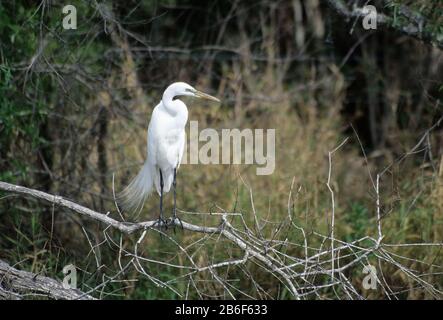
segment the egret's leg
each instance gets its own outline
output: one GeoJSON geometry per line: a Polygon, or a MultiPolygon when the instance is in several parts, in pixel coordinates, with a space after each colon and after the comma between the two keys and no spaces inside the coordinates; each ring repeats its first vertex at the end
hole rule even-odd
{"type": "Polygon", "coordinates": [[[162,172],[160,168],[159,170],[160,176],[160,209],[160,220],[163,221],[164,221],[163,210],[163,189],[164,185],[162,172]]]}
{"type": "Polygon", "coordinates": [[[173,218],[175,219],[177,218],[176,211],[176,168],[174,168],[173,181],[173,218]]]}
{"type": "Polygon", "coordinates": [[[159,224],[158,225],[160,228],[161,229],[164,225],[166,229],[167,227],[167,223],[164,219],[163,210],[163,189],[164,185],[162,172],[159,168],[160,178],[160,203],[159,207],[160,209],[160,213],[159,218],[155,224],[155,225],[159,224]]]}
{"type": "Polygon", "coordinates": [[[173,217],[174,223],[177,219],[180,223],[183,230],[183,225],[181,219],[177,217],[176,206],[176,168],[174,168],[173,181],[173,194],[174,198],[173,207],[173,217]]]}

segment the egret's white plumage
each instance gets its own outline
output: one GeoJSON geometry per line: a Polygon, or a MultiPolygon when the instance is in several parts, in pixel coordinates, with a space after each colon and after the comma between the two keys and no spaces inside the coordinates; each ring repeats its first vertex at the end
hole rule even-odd
{"type": "Polygon", "coordinates": [[[183,82],[177,82],[170,85],[164,92],[160,103],[154,108],[149,124],[147,138],[147,158],[142,168],[138,174],[124,190],[119,197],[120,203],[125,210],[137,210],[141,209],[146,198],[151,192],[154,186],[160,197],[164,193],[170,191],[174,178],[174,170],[178,169],[183,155],[185,144],[185,128],[188,118],[188,111],[184,102],[177,98],[181,96],[189,96],[218,101],[218,99],[197,90],[188,84],[183,82]],[[162,175],[163,181],[163,189],[161,183],[160,173],[162,175]]]}

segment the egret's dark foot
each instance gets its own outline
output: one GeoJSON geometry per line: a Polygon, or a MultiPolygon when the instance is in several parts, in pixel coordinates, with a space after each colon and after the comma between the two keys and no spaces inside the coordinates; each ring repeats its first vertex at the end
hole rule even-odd
{"type": "Polygon", "coordinates": [[[174,224],[174,233],[175,231],[175,227],[177,224],[177,220],[180,225],[182,230],[184,230],[183,224],[181,219],[178,217],[176,216],[178,215],[174,215],[172,219],[174,224]]]}
{"type": "Polygon", "coordinates": [[[159,217],[152,226],[153,228],[158,227],[160,231],[164,228],[166,230],[168,227],[168,221],[163,218],[164,217],[159,217]]]}
{"type": "Polygon", "coordinates": [[[175,215],[169,219],[169,225],[172,225],[172,227],[175,235],[176,232],[175,229],[178,224],[180,224],[182,230],[184,230],[182,220],[175,215]]]}

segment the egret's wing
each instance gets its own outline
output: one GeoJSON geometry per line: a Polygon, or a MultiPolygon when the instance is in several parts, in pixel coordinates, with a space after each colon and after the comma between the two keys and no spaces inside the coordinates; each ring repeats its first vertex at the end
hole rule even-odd
{"type": "Polygon", "coordinates": [[[160,109],[161,105],[161,101],[154,109],[152,113],[150,122],[148,127],[147,146],[147,157],[151,167],[153,180],[154,185],[157,192],[160,196],[160,178],[158,170],[158,167],[160,167],[159,160],[160,153],[159,153],[161,146],[161,133],[163,129],[164,122],[162,118],[162,113],[160,109]]]}

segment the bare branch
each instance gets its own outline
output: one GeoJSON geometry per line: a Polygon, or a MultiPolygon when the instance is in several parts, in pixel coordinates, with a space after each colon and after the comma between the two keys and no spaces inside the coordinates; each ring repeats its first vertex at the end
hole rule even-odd
{"type": "Polygon", "coordinates": [[[52,299],[90,300],[94,298],[76,289],[64,288],[62,283],[54,279],[29,272],[18,270],[0,259],[0,299],[22,299],[28,297],[44,297],[52,299]]]}

